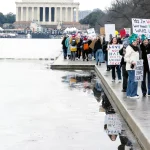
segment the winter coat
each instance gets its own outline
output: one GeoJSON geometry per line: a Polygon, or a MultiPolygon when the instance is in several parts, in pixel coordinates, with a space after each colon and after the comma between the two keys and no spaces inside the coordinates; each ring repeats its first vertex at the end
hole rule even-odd
{"type": "Polygon", "coordinates": [[[126,55],[125,53],[124,59],[126,63],[126,70],[135,70],[135,66],[133,69],[131,68],[132,62],[135,63],[139,60],[139,51],[135,51],[130,45],[128,47],[127,45],[126,51],[126,55]]]}
{"type": "Polygon", "coordinates": [[[63,38],[61,45],[62,43],[62,49],[67,49],[65,42],[67,38],[68,37],[64,37],[64,40],[63,38]]]}
{"type": "Polygon", "coordinates": [[[150,54],[150,44],[149,44],[146,46],[143,45],[145,44],[141,44],[140,46],[142,54],[143,64],[144,62],[143,66],[144,64],[144,69],[145,71],[149,71],[149,66],[147,58],[147,54],[150,54]]]}
{"type": "Polygon", "coordinates": [[[70,46],[70,37],[69,37],[65,40],[65,44],[67,48],[67,55],[71,55],[70,46]]]}
{"type": "Polygon", "coordinates": [[[100,40],[97,40],[94,47],[95,53],[98,49],[102,49],[102,45],[100,40]]]}

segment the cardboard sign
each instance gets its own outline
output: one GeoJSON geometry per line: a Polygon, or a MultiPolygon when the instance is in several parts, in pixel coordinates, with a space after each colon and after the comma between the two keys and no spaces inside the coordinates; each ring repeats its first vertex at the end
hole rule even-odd
{"type": "Polygon", "coordinates": [[[110,37],[113,38],[111,37],[115,37],[115,24],[105,24],[105,39],[106,41],[110,41],[110,37]]]}
{"type": "Polygon", "coordinates": [[[95,29],[93,28],[89,29],[87,29],[88,36],[91,37],[96,37],[95,29]]]}
{"type": "Polygon", "coordinates": [[[150,38],[150,19],[144,19],[132,18],[132,21],[133,33],[138,34],[138,36],[141,36],[143,34],[147,36],[149,40],[150,38]]]}
{"type": "Polygon", "coordinates": [[[105,27],[101,27],[100,30],[100,35],[105,35],[105,27]]]}
{"type": "Polygon", "coordinates": [[[119,45],[115,44],[117,45],[108,45],[108,65],[120,65],[121,60],[122,56],[119,54],[119,50],[124,47],[122,46],[124,45],[119,45]]]}
{"type": "Polygon", "coordinates": [[[118,114],[110,114],[106,115],[106,120],[107,128],[106,133],[109,135],[117,135],[121,134],[122,128],[122,123],[121,122],[118,114]]]}
{"type": "Polygon", "coordinates": [[[135,73],[135,79],[136,83],[138,81],[143,81],[143,60],[140,60],[136,62],[135,73]]]}

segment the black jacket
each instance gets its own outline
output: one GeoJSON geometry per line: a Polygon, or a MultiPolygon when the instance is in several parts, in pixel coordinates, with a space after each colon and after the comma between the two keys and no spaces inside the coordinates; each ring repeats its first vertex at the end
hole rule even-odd
{"type": "Polygon", "coordinates": [[[102,45],[100,40],[97,40],[94,47],[95,53],[98,49],[102,49],[102,45]]]}
{"type": "Polygon", "coordinates": [[[142,58],[144,63],[144,69],[145,71],[149,71],[149,67],[147,58],[147,54],[150,54],[150,44],[149,44],[146,46],[145,47],[142,43],[140,46],[142,54],[142,58]]]}
{"type": "Polygon", "coordinates": [[[68,37],[64,37],[64,40],[63,38],[61,45],[62,43],[62,47],[63,49],[67,49],[66,44],[65,46],[65,42],[67,38],[68,37]]]}

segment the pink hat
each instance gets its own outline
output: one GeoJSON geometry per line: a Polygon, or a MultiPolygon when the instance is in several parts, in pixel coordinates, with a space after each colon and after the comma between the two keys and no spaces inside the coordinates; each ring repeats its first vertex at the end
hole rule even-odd
{"type": "Polygon", "coordinates": [[[87,37],[84,37],[84,41],[87,41],[87,37]]]}
{"type": "Polygon", "coordinates": [[[75,38],[75,35],[73,33],[72,37],[75,38]]]}

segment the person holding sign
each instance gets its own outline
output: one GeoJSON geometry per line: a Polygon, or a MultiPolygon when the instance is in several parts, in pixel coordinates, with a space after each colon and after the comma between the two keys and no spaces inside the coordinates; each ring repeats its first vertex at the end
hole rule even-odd
{"type": "Polygon", "coordinates": [[[127,93],[127,98],[136,99],[140,98],[139,97],[137,93],[138,86],[138,82],[135,81],[135,69],[136,63],[139,59],[139,49],[137,45],[137,38],[135,36],[131,36],[130,39],[130,45],[128,45],[126,49],[126,53],[124,57],[124,58],[126,62],[126,69],[128,72],[128,78],[127,93]]]}
{"type": "Polygon", "coordinates": [[[110,63],[109,55],[110,55],[112,56],[112,52],[111,54],[109,54],[110,48],[110,47],[114,46],[116,48],[117,47],[118,49],[118,45],[120,47],[118,44],[117,46],[118,42],[118,41],[116,37],[112,38],[112,39],[109,45],[108,46],[107,51],[108,49],[108,65],[110,65],[112,70],[112,82],[115,82],[116,76],[116,69],[117,71],[117,72],[119,83],[121,83],[121,71],[120,67],[121,57],[119,54],[119,51],[121,48],[118,50],[116,50],[118,51],[114,50],[115,51],[117,52],[113,52],[113,55],[115,55],[115,60],[118,60],[116,61],[120,60],[119,61],[119,63],[114,62],[116,63],[112,62],[114,63],[110,63]],[[117,58],[118,59],[116,59],[116,55],[118,55],[117,58]],[[119,55],[119,58],[118,57],[119,55]]]}
{"type": "Polygon", "coordinates": [[[140,47],[141,47],[142,54],[142,58],[144,63],[143,62],[144,67],[143,74],[144,72],[143,77],[143,79],[141,87],[143,95],[143,97],[145,97],[147,93],[146,80],[146,74],[147,76],[147,80],[148,84],[147,82],[148,88],[148,96],[150,96],[150,72],[149,68],[150,58],[150,45],[148,41],[148,38],[144,35],[141,36],[142,43],[140,47]]]}

